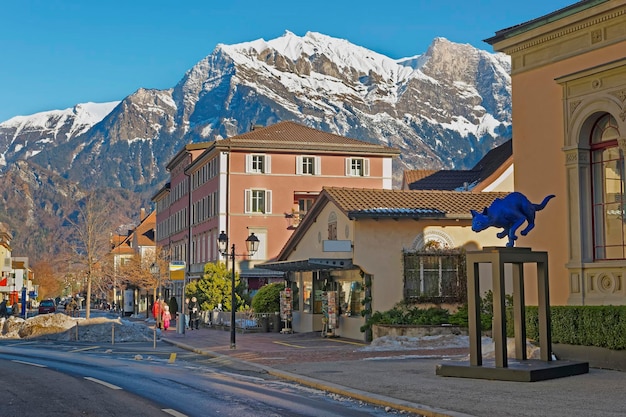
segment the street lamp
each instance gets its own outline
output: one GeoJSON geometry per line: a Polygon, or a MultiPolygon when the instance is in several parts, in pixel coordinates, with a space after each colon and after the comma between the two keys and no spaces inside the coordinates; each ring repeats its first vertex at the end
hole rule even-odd
{"type": "MultiPolygon", "coordinates": [[[[236,317],[235,313],[236,307],[235,276],[235,256],[246,256],[237,254],[236,253],[235,243],[232,244],[230,254],[228,251],[228,237],[223,230],[217,238],[219,252],[225,257],[229,257],[230,255],[232,271],[231,282],[231,303],[230,344],[231,349],[236,349],[235,334],[235,325],[236,317]]],[[[247,254],[250,256],[254,255],[258,249],[260,241],[252,232],[246,240],[247,254]]]]}

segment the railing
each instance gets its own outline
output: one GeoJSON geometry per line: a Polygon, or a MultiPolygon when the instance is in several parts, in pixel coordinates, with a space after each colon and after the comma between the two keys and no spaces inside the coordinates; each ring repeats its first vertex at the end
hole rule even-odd
{"type": "MultiPolygon", "coordinates": [[[[276,326],[276,317],[279,313],[259,313],[237,312],[235,315],[235,327],[243,333],[248,332],[268,332],[272,326],[276,326]]],[[[231,324],[231,312],[217,311],[200,311],[200,322],[210,327],[229,329],[231,324]]],[[[280,320],[277,325],[280,327],[280,320]]]]}

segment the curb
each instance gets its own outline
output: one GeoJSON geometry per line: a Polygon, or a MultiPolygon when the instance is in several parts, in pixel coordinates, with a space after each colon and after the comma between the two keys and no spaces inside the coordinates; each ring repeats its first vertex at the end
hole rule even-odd
{"type": "Polygon", "coordinates": [[[161,341],[198,354],[215,358],[224,359],[228,360],[260,369],[275,377],[293,382],[313,388],[344,396],[378,406],[387,407],[427,417],[475,417],[468,414],[430,407],[425,405],[415,403],[343,386],[329,382],[275,369],[267,366],[245,361],[231,356],[215,352],[194,347],[188,344],[166,338],[161,338],[161,341]]]}

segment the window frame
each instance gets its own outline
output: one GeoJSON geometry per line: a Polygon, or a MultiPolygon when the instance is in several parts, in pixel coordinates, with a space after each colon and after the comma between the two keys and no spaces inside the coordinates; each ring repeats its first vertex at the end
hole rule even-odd
{"type": "Polygon", "coordinates": [[[411,252],[405,251],[403,255],[403,297],[406,302],[432,302],[436,303],[451,302],[465,302],[467,294],[466,257],[464,251],[457,249],[445,249],[443,250],[424,250],[411,252]],[[434,264],[433,260],[437,260],[437,269],[427,268],[424,260],[434,264]],[[455,267],[446,267],[446,263],[455,267]]]}
{"type": "Polygon", "coordinates": [[[296,174],[310,176],[321,175],[321,157],[317,156],[309,155],[300,155],[296,157],[296,174]]]}
{"type": "Polygon", "coordinates": [[[257,153],[253,154],[246,154],[246,173],[257,174],[267,174],[271,173],[271,159],[270,155],[264,154],[260,154],[257,153]]]}
{"type": "Polygon", "coordinates": [[[245,198],[244,205],[244,212],[247,214],[272,214],[272,191],[265,189],[256,189],[246,189],[244,197],[245,198]],[[262,194],[264,210],[258,210],[258,201],[261,197],[261,192],[262,194]]]}
{"type": "Polygon", "coordinates": [[[345,175],[352,177],[370,177],[370,164],[368,158],[353,157],[349,157],[345,159],[345,175]]]}
{"type": "Polygon", "coordinates": [[[619,147],[617,140],[620,136],[616,119],[609,113],[605,113],[596,120],[589,136],[591,191],[591,205],[593,252],[593,259],[598,261],[626,259],[626,216],[624,208],[626,201],[626,163],[623,152],[619,147]],[[621,243],[607,237],[607,230],[612,229],[609,224],[612,216],[617,215],[618,220],[621,216],[621,243]],[[613,184],[619,184],[619,193],[610,193],[607,189],[616,187],[609,187],[609,179],[606,174],[613,164],[617,167],[611,171],[618,174],[617,178],[613,178],[613,184]],[[611,130],[617,133],[612,137],[604,138],[604,133],[611,130]],[[617,157],[608,157],[611,150],[617,150],[617,157]],[[607,198],[611,194],[615,196],[610,202],[607,198]],[[622,255],[616,256],[620,251],[622,255]]]}

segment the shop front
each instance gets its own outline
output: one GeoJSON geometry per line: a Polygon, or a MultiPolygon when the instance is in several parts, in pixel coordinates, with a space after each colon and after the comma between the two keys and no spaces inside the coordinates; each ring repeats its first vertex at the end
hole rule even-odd
{"type": "Polygon", "coordinates": [[[367,284],[369,278],[358,266],[354,266],[351,259],[311,259],[295,261],[269,262],[255,267],[285,272],[286,287],[290,288],[292,295],[292,319],[291,326],[294,332],[320,332],[321,335],[330,337],[339,336],[352,339],[363,340],[365,336],[360,330],[366,321],[362,315],[371,299],[367,284]]]}

